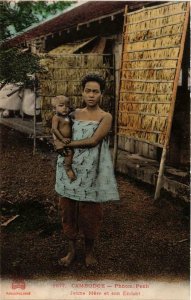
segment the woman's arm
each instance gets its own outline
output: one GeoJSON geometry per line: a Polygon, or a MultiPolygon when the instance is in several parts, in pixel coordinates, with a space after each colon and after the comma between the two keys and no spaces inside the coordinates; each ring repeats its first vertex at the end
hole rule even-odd
{"type": "Polygon", "coordinates": [[[108,133],[111,127],[112,123],[112,117],[110,113],[107,113],[99,125],[99,126],[95,132],[92,137],[84,139],[73,141],[66,145],[69,147],[76,148],[91,147],[95,147],[108,133]]]}

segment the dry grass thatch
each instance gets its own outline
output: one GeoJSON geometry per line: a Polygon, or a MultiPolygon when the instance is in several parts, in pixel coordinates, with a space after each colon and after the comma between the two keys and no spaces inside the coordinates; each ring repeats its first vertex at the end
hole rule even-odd
{"type": "Polygon", "coordinates": [[[43,74],[39,75],[40,87],[40,92],[42,100],[42,117],[44,125],[50,127],[50,120],[52,117],[51,97],[62,94],[68,96],[71,102],[71,105],[73,108],[82,107],[83,105],[81,94],[82,92],[81,81],[84,76],[89,73],[95,73],[99,74],[105,78],[106,82],[106,87],[105,94],[102,101],[101,105],[105,110],[113,113],[114,107],[114,86],[113,63],[113,59],[112,55],[81,54],[65,54],[60,55],[60,49],[59,47],[58,56],[55,50],[52,57],[52,52],[47,56],[41,59],[41,65],[47,70],[43,74]]]}
{"type": "Polygon", "coordinates": [[[125,18],[123,38],[122,70],[121,75],[119,105],[118,128],[118,134],[155,144],[163,146],[165,142],[170,113],[172,106],[172,97],[177,66],[179,58],[182,37],[187,7],[187,2],[176,2],[143,9],[139,11],[131,13],[126,13],[125,18]]]}

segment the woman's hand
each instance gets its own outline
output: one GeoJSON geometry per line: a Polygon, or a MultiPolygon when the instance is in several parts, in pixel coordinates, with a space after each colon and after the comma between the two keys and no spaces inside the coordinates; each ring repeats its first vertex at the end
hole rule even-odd
{"type": "Polygon", "coordinates": [[[64,148],[66,144],[67,146],[71,141],[71,139],[69,138],[62,138],[62,142],[64,143],[64,148]]]}

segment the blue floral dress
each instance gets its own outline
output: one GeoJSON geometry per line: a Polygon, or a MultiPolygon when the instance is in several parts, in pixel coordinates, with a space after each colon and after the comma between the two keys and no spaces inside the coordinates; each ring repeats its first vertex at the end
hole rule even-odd
{"type": "MultiPolygon", "coordinates": [[[[72,166],[77,178],[75,181],[71,182],[66,173],[63,164],[64,158],[59,155],[57,160],[56,181],[55,190],[60,196],[79,201],[90,201],[99,203],[111,200],[119,200],[119,196],[116,182],[108,143],[107,139],[105,139],[96,146],[91,148],[75,148],[74,151],[73,162],[72,166]]],[[[73,140],[78,140],[88,138],[92,136],[99,125],[99,122],[95,121],[86,121],[74,120],[73,129],[73,140]]]]}

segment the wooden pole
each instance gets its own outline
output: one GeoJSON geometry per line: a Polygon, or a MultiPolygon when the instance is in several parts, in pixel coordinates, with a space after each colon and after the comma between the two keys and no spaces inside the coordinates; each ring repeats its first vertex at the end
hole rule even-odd
{"type": "Polygon", "coordinates": [[[159,173],[158,175],[156,188],[155,192],[154,201],[155,201],[160,197],[160,193],[163,183],[164,175],[163,177],[164,173],[164,169],[166,158],[167,149],[168,148],[164,147],[162,153],[160,165],[159,169],[159,173]]]}
{"type": "MultiPolygon", "coordinates": [[[[121,82],[122,72],[122,68],[124,44],[124,37],[126,21],[125,22],[128,10],[128,6],[126,4],[125,8],[124,21],[123,29],[122,42],[122,46],[121,61],[119,71],[119,81],[118,88],[116,93],[115,106],[115,115],[114,132],[114,144],[113,157],[113,161],[114,169],[116,166],[117,157],[118,143],[118,116],[119,106],[120,90],[121,82]]],[[[117,77],[116,75],[115,78],[117,77]]]]}
{"type": "Polygon", "coordinates": [[[185,39],[186,39],[186,33],[188,24],[189,16],[189,3],[187,3],[187,7],[183,29],[182,37],[180,47],[179,57],[177,65],[176,73],[175,77],[173,90],[172,95],[172,100],[169,114],[168,121],[167,131],[165,145],[164,145],[160,164],[159,173],[157,181],[156,189],[154,198],[154,202],[155,202],[159,199],[160,195],[160,193],[164,177],[164,169],[166,158],[167,149],[169,144],[171,128],[172,128],[172,123],[174,110],[176,98],[177,88],[181,69],[181,65],[183,56],[185,39]]]}

